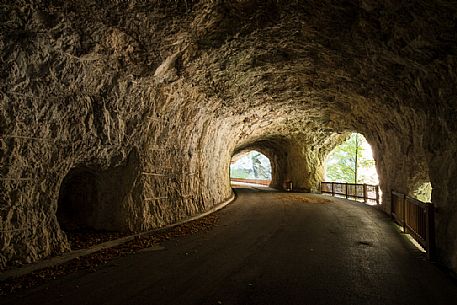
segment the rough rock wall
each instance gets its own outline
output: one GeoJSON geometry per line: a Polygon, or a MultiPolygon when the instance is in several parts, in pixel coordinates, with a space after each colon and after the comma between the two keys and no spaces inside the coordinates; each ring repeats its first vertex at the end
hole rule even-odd
{"type": "MultiPolygon", "coordinates": [[[[436,238],[439,258],[441,262],[450,267],[455,271],[457,270],[457,192],[456,184],[457,178],[457,144],[455,120],[449,121],[445,123],[442,117],[429,116],[431,129],[424,134],[424,143],[428,149],[426,150],[432,188],[432,201],[437,208],[435,212],[436,238]]],[[[452,81],[456,81],[455,75],[452,81]]]]}
{"type": "Polygon", "coordinates": [[[70,195],[83,184],[71,179],[73,173],[83,170],[93,173],[95,207],[103,212],[108,203],[104,199],[112,189],[122,189],[121,195],[109,200],[118,212],[107,218],[82,222],[100,228],[119,230],[144,230],[171,223],[206,210],[231,196],[228,174],[230,159],[234,152],[249,147],[262,149],[271,155],[277,171],[272,183],[280,187],[285,179],[292,179],[296,187],[314,191],[322,175],[322,165],[328,153],[346,132],[356,131],[364,134],[374,149],[386,211],[390,211],[390,189],[409,192],[430,177],[433,188],[433,200],[439,208],[437,216],[438,245],[442,262],[457,270],[457,218],[455,146],[456,85],[455,5],[445,1],[253,1],[90,1],[37,1],[6,2],[0,6],[0,80],[0,183],[0,268],[19,262],[29,262],[69,249],[57,213],[66,201],[79,202],[70,195]]]}
{"type": "Polygon", "coordinates": [[[157,10],[130,10],[129,28],[120,29],[123,20],[115,20],[121,16],[121,9],[88,2],[58,3],[20,1],[1,5],[1,67],[2,80],[0,84],[1,176],[0,267],[17,262],[31,262],[46,256],[68,250],[69,245],[56,217],[58,199],[64,177],[75,169],[88,168],[97,173],[96,183],[101,186],[95,196],[104,199],[98,208],[104,211],[103,204],[108,204],[117,211],[115,220],[111,218],[90,221],[95,228],[126,230],[140,229],[142,223],[137,216],[143,213],[142,190],[136,186],[140,181],[141,168],[134,165],[127,174],[109,178],[115,169],[126,164],[128,157],[133,152],[143,160],[145,144],[152,129],[158,106],[163,102],[157,82],[153,74],[160,61],[160,50],[156,45],[151,55],[147,44],[151,41],[160,42],[153,36],[160,35],[160,25],[172,27],[174,21],[158,15],[157,10]],[[118,197],[109,192],[119,186],[131,188],[118,197]],[[134,32],[134,27],[149,24],[149,33],[134,32]]]}

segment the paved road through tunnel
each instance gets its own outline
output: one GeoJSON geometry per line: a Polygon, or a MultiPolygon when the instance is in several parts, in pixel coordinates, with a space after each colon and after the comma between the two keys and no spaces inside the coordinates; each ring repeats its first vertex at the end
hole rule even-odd
{"type": "Polygon", "coordinates": [[[457,285],[445,274],[432,264],[403,237],[397,231],[388,217],[375,209],[358,203],[319,195],[262,191],[258,188],[243,187],[236,190],[238,197],[235,202],[218,212],[219,223],[210,231],[168,241],[162,244],[165,249],[158,251],[145,251],[115,260],[95,272],[79,272],[50,282],[30,291],[1,299],[2,304],[129,304],[135,305],[150,304],[327,304],[457,304],[457,285]]]}

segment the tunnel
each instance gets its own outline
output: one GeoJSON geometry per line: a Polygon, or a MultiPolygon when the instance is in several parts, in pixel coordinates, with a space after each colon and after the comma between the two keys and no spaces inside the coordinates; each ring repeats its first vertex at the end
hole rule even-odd
{"type": "Polygon", "coordinates": [[[68,250],[68,241],[62,231],[73,226],[132,232],[152,230],[206,213],[234,196],[230,183],[229,170],[231,157],[243,151],[257,150],[269,158],[272,166],[271,188],[283,189],[288,180],[298,192],[319,192],[327,155],[353,131],[363,134],[372,147],[383,198],[379,208],[388,214],[391,210],[391,190],[413,195],[426,182],[433,188],[430,199],[436,206],[437,260],[451,270],[457,271],[457,164],[456,99],[457,95],[455,5],[447,1],[264,1],[117,1],[106,3],[91,0],[55,1],[13,2],[0,6],[1,43],[0,156],[1,171],[0,198],[4,204],[0,212],[2,228],[0,266],[3,270],[13,262],[33,262],[68,250]],[[14,230],[39,224],[43,229],[25,238],[18,238],[14,230]]]}
{"type": "Polygon", "coordinates": [[[68,234],[101,231],[129,231],[129,225],[125,217],[128,206],[129,199],[128,190],[132,188],[136,178],[138,157],[136,151],[132,150],[125,161],[118,165],[103,169],[95,166],[91,167],[77,166],[69,170],[60,184],[56,215],[59,226],[63,230],[68,234]]]}
{"type": "Polygon", "coordinates": [[[96,175],[88,169],[81,169],[77,170],[74,170],[65,177],[60,190],[59,195],[57,214],[58,221],[62,229],[66,231],[74,231],[84,229],[93,228],[95,220],[95,214],[98,206],[97,181],[96,175]]]}

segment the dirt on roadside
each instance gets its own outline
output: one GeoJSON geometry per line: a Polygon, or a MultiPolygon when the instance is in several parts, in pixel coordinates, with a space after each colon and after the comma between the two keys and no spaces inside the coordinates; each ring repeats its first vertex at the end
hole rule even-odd
{"type": "MultiPolygon", "coordinates": [[[[9,295],[25,289],[29,289],[43,284],[51,280],[82,270],[86,270],[94,272],[100,267],[108,263],[113,259],[135,253],[143,249],[159,245],[162,241],[188,236],[193,234],[202,233],[211,230],[218,222],[218,217],[215,213],[199,219],[149,234],[139,235],[135,236],[133,240],[116,247],[104,249],[98,252],[89,255],[76,258],[64,264],[39,270],[29,274],[16,278],[0,282],[0,295],[9,295]]],[[[125,236],[126,235],[121,233],[101,232],[92,232],[90,236],[74,236],[70,240],[73,250],[87,248],[103,242],[125,236]]]]}

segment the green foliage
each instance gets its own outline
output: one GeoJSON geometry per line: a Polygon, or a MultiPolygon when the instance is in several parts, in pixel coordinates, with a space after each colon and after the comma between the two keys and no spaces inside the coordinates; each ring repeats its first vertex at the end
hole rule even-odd
{"type": "Polygon", "coordinates": [[[234,168],[233,170],[232,168],[230,173],[232,178],[238,178],[249,179],[250,175],[251,177],[251,172],[245,169],[239,168],[234,168]]]}
{"type": "Polygon", "coordinates": [[[426,202],[431,202],[431,199],[432,187],[430,182],[426,182],[428,183],[424,183],[416,189],[413,193],[413,197],[414,197],[421,201],[426,202]]]}
{"type": "Polygon", "coordinates": [[[377,178],[373,177],[367,173],[373,172],[373,168],[375,165],[375,161],[364,153],[364,149],[368,144],[363,136],[359,134],[353,133],[348,140],[335,148],[329,155],[326,164],[326,179],[330,181],[353,183],[364,183],[377,184],[377,178]],[[357,157],[357,182],[356,179],[356,155],[357,157]]]}

